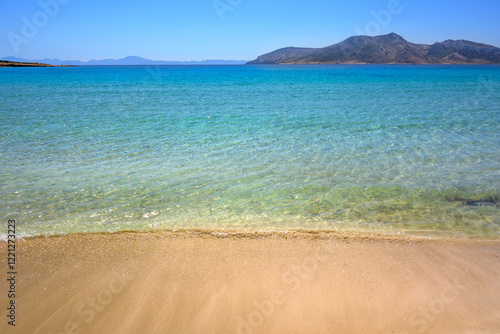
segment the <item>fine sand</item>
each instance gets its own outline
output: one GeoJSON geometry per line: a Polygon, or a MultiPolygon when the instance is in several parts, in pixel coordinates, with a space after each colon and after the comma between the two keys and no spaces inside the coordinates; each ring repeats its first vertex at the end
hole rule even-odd
{"type": "MultiPolygon", "coordinates": [[[[9,281],[2,279],[0,289],[2,310],[0,333],[500,333],[500,241],[474,240],[439,240],[306,232],[284,233],[212,233],[197,231],[178,232],[95,234],[16,240],[16,327],[7,325],[9,281]]],[[[7,244],[0,241],[2,272],[7,276],[7,244]]]]}

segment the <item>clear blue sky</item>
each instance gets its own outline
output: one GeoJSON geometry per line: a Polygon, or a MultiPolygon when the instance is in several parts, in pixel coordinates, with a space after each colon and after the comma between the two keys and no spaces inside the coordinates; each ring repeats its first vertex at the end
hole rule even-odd
{"type": "Polygon", "coordinates": [[[396,32],[411,42],[420,43],[431,43],[448,39],[466,39],[494,45],[500,47],[500,0],[398,0],[372,0],[150,0],[59,0],[62,4],[54,0],[0,0],[0,57],[13,56],[29,59],[53,58],[82,60],[126,57],[132,55],[161,60],[243,59],[250,60],[261,54],[286,46],[321,47],[339,42],[350,36],[361,33],[370,35],[396,32]],[[382,13],[378,23],[372,13],[382,13]],[[45,11],[39,3],[51,4],[45,11]],[[386,10],[392,4],[392,13],[386,10]]]}

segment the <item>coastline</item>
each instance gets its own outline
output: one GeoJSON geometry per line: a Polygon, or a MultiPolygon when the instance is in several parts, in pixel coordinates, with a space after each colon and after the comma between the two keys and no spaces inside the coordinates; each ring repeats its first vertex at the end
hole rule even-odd
{"type": "MultiPolygon", "coordinates": [[[[420,240],[453,241],[472,241],[479,240],[500,242],[500,236],[496,234],[473,234],[457,230],[423,229],[397,229],[389,227],[384,229],[379,226],[368,228],[355,228],[351,226],[337,227],[332,229],[308,228],[256,227],[243,227],[239,228],[229,227],[189,227],[181,228],[175,227],[167,228],[100,230],[53,232],[45,234],[16,234],[17,240],[29,240],[50,238],[96,236],[104,237],[124,234],[129,235],[166,235],[198,238],[245,239],[258,239],[271,237],[281,239],[312,239],[371,240],[409,240],[416,241],[420,240]]],[[[8,234],[2,234],[0,238],[0,242],[7,241],[8,234]]]]}
{"type": "Polygon", "coordinates": [[[54,65],[41,63],[23,62],[17,62],[2,60],[0,60],[0,67],[75,67],[72,65],[54,65]]]}
{"type": "MultiPolygon", "coordinates": [[[[318,231],[289,233],[248,231],[235,233],[217,231],[210,233],[194,229],[190,231],[170,231],[146,233],[106,233],[27,238],[17,240],[18,272],[17,327],[7,326],[4,309],[0,326],[1,332],[62,333],[122,332],[217,333],[326,333],[331,332],[354,333],[419,333],[428,332],[451,333],[493,333],[499,330],[500,290],[499,240],[443,239],[431,240],[424,237],[404,237],[318,231]]],[[[1,266],[6,268],[7,250],[6,242],[0,242],[2,253],[1,266]]],[[[2,293],[8,289],[5,279],[0,286],[2,293]]]]}

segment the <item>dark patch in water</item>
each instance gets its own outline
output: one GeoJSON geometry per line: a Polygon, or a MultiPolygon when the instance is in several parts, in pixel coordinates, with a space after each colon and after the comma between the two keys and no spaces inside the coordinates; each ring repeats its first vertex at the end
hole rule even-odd
{"type": "Polygon", "coordinates": [[[500,200],[498,196],[487,196],[487,197],[479,199],[474,199],[459,197],[446,197],[447,200],[452,201],[458,201],[462,202],[462,204],[469,206],[492,206],[499,207],[499,204],[500,200]]]}
{"type": "Polygon", "coordinates": [[[479,201],[467,200],[463,203],[466,205],[473,206],[494,206],[498,207],[499,206],[497,202],[493,201],[479,201]]]}

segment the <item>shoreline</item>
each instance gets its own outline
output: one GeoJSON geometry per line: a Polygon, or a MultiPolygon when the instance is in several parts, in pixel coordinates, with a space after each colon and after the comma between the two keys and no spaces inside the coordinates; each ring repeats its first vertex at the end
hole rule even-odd
{"type": "MultiPolygon", "coordinates": [[[[450,333],[493,333],[499,331],[500,307],[500,240],[436,239],[315,232],[288,234],[272,233],[211,233],[170,231],[142,233],[131,232],[87,234],[17,239],[17,327],[7,326],[6,310],[2,311],[0,331],[8,333],[115,333],[167,332],[172,333],[386,333],[391,332],[400,334],[429,332],[450,333]]],[[[7,268],[7,248],[2,241],[0,266],[7,268]]],[[[7,281],[3,280],[0,286],[0,293],[8,292],[7,281]]]]}
{"type": "MultiPolygon", "coordinates": [[[[144,234],[181,235],[197,237],[234,238],[248,238],[252,239],[256,238],[277,237],[286,239],[304,238],[315,239],[328,238],[351,239],[370,239],[419,240],[441,240],[445,241],[462,240],[479,240],[500,241],[500,235],[480,234],[472,234],[461,231],[436,230],[384,229],[340,229],[290,228],[286,229],[282,228],[223,228],[222,227],[214,228],[186,227],[188,228],[162,228],[146,230],[144,229],[127,229],[111,231],[85,231],[15,236],[20,240],[28,240],[41,238],[74,237],[92,235],[99,235],[144,234]]],[[[7,239],[7,235],[0,235],[0,242],[5,242],[7,239]]]]}

